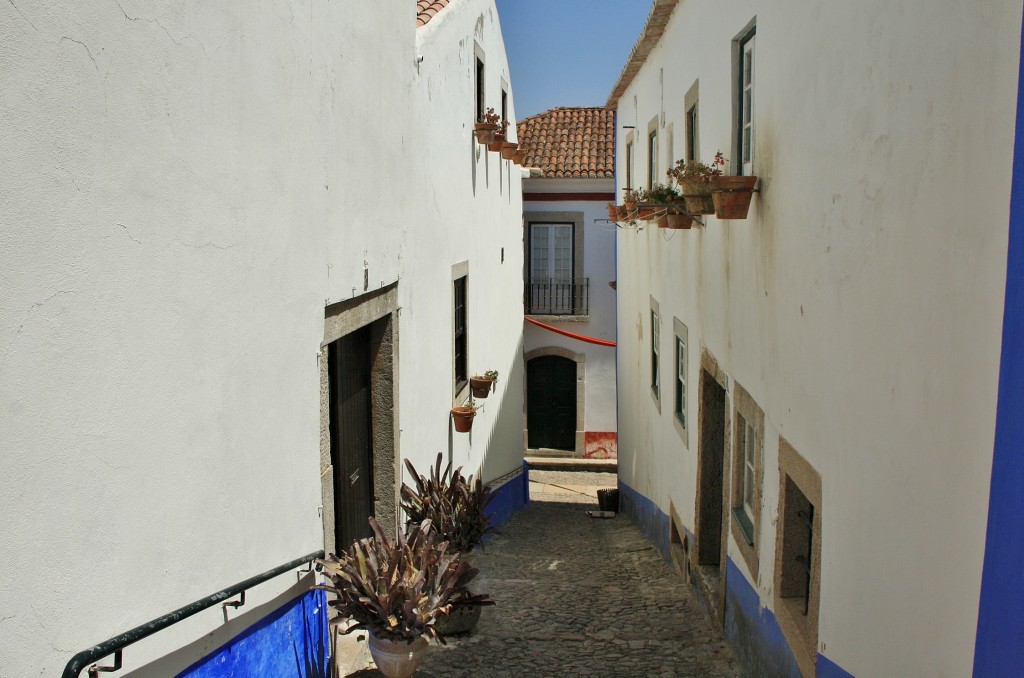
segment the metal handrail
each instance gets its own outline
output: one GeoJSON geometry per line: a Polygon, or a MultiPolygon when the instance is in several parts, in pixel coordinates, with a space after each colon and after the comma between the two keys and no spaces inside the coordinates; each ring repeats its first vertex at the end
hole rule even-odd
{"type": "Polygon", "coordinates": [[[531,278],[524,283],[524,306],[527,314],[542,315],[571,315],[580,314],[585,315],[589,313],[589,278],[584,278],[568,280],[531,278]]]}
{"type": "Polygon", "coordinates": [[[324,550],[320,550],[306,555],[243,581],[148,622],[126,632],[95,645],[74,655],[65,667],[62,678],[76,678],[87,665],[111,654],[115,654],[115,666],[103,667],[94,666],[90,668],[90,676],[96,676],[100,672],[110,672],[121,668],[121,655],[124,648],[239,593],[244,597],[244,591],[286,572],[325,556],[324,550]]]}

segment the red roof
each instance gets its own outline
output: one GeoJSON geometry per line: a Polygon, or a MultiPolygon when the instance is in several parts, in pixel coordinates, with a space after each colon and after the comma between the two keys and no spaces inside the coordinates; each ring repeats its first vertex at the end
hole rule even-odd
{"type": "Polygon", "coordinates": [[[417,27],[427,24],[432,18],[449,4],[450,0],[417,0],[417,27]]]}
{"type": "Polygon", "coordinates": [[[558,107],[522,120],[517,125],[517,140],[521,149],[526,149],[525,166],[542,168],[545,177],[586,178],[614,177],[614,112],[601,107],[558,107]]]}

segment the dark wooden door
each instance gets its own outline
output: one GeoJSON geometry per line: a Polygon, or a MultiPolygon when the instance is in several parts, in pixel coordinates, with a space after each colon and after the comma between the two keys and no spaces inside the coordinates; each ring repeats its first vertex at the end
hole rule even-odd
{"type": "Polygon", "coordinates": [[[726,392],[707,372],[702,372],[700,388],[701,421],[699,463],[698,515],[697,552],[698,565],[720,565],[723,533],[723,510],[726,392]]]}
{"type": "Polygon", "coordinates": [[[373,512],[372,443],[371,416],[371,381],[370,328],[366,326],[329,344],[329,367],[331,410],[330,426],[332,463],[334,468],[335,539],[338,550],[344,549],[354,541],[372,534],[367,521],[373,512]]]}
{"type": "Polygon", "coordinates": [[[527,367],[527,412],[528,444],[531,449],[545,448],[575,450],[577,397],[576,364],[573,360],[558,356],[542,356],[529,361],[527,367]]]}

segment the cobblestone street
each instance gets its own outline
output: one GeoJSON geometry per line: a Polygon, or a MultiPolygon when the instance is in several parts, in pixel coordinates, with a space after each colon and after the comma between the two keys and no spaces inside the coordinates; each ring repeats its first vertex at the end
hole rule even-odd
{"type": "MultiPolygon", "coordinates": [[[[628,518],[592,519],[585,512],[598,506],[589,498],[597,487],[614,487],[614,474],[535,472],[531,474],[531,506],[517,513],[476,559],[481,572],[476,589],[490,593],[497,606],[485,608],[478,629],[467,637],[449,639],[447,647],[433,646],[417,677],[643,676],[711,678],[741,676],[738,663],[689,590],[628,518]]],[[[352,675],[379,676],[375,670],[364,670],[352,675]]]]}

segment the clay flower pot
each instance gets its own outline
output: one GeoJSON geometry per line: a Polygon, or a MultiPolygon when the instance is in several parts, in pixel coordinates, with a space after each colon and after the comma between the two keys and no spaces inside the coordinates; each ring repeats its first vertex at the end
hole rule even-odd
{"type": "Polygon", "coordinates": [[[474,419],[476,415],[476,408],[467,406],[460,406],[451,409],[451,414],[456,432],[466,433],[471,431],[474,419]]]}
{"type": "Polygon", "coordinates": [[[712,195],[711,184],[700,179],[693,180],[681,179],[678,182],[685,201],[687,212],[692,215],[715,214],[715,207],[712,195]]]}
{"type": "Polygon", "coordinates": [[[608,203],[607,206],[608,218],[612,221],[616,221],[618,218],[618,210],[617,206],[613,203],[608,203]]]}
{"type": "Polygon", "coordinates": [[[641,220],[648,221],[656,219],[659,212],[661,211],[658,205],[649,203],[640,203],[637,207],[638,211],[637,218],[641,220]]]}
{"type": "Polygon", "coordinates": [[[498,129],[498,125],[495,123],[481,122],[475,122],[475,132],[478,143],[482,145],[488,145],[493,141],[494,135],[498,129]]]}
{"type": "Polygon", "coordinates": [[[753,191],[757,181],[757,176],[714,176],[711,181],[710,188],[712,193],[715,216],[719,219],[746,219],[753,191]]]}
{"type": "Polygon", "coordinates": [[[666,222],[665,228],[676,230],[690,229],[692,224],[692,219],[688,214],[671,212],[665,216],[666,222]]]}
{"type": "Polygon", "coordinates": [[[628,218],[628,211],[625,205],[616,205],[615,207],[616,217],[612,220],[619,221],[626,221],[628,218]]]}
{"type": "Polygon", "coordinates": [[[388,678],[407,678],[413,675],[425,658],[426,652],[429,646],[426,638],[421,637],[411,642],[389,640],[378,638],[371,634],[368,645],[372,656],[378,670],[388,678]]]}
{"type": "Polygon", "coordinates": [[[520,166],[524,166],[526,159],[526,150],[520,147],[516,152],[513,158],[513,162],[520,166]]]}
{"type": "Polygon", "coordinates": [[[495,152],[501,152],[505,139],[505,133],[499,130],[495,132],[491,142],[487,145],[489,150],[495,152]]]}
{"type": "Polygon", "coordinates": [[[473,398],[487,398],[489,393],[493,390],[496,380],[480,376],[474,376],[470,378],[470,387],[472,392],[473,398]]]}
{"type": "Polygon", "coordinates": [[[502,145],[500,152],[503,159],[509,160],[513,159],[518,149],[518,144],[515,142],[504,141],[502,145]]]}

